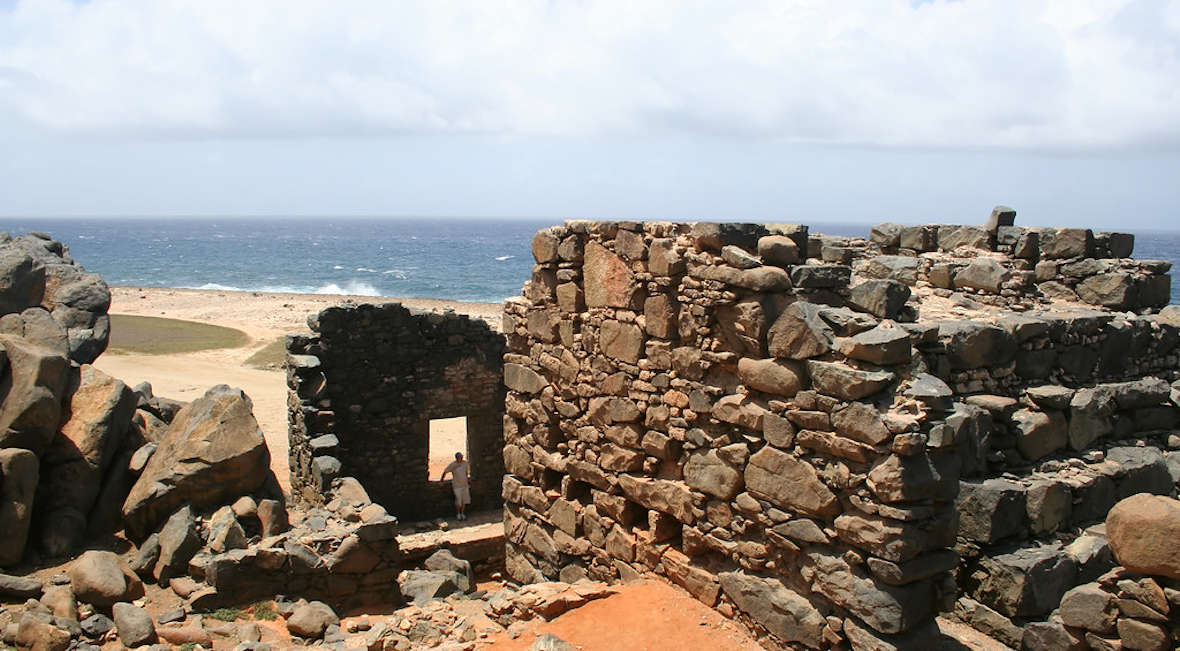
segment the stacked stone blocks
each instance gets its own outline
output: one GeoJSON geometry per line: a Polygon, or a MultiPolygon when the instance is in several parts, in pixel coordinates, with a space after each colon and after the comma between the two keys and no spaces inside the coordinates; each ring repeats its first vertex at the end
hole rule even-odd
{"type": "Polygon", "coordinates": [[[452,313],[417,312],[392,302],[384,305],[346,305],[329,308],[308,319],[314,336],[290,336],[287,341],[290,460],[293,492],[307,503],[322,504],[334,481],[346,476],[356,477],[374,500],[403,521],[450,515],[454,509],[450,485],[428,475],[429,421],[436,419],[465,416],[473,509],[494,508],[500,504],[500,485],[503,474],[504,338],[483,321],[452,313]]]}
{"type": "Polygon", "coordinates": [[[711,606],[741,616],[776,643],[821,648],[851,641],[857,646],[929,633],[934,614],[953,594],[954,545],[959,457],[949,436],[930,443],[954,409],[949,386],[927,374],[914,348],[916,330],[894,320],[910,318],[904,285],[888,282],[852,299],[850,266],[807,259],[807,228],[789,225],[570,222],[539,233],[532,243],[537,264],[522,298],[505,303],[507,401],[504,490],[508,572],[518,580],[624,579],[646,571],[662,574],[711,606]]]}

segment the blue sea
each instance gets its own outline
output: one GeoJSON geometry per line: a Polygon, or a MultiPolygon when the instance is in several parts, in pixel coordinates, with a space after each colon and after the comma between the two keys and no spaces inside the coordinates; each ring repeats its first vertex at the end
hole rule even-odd
{"type": "MultiPolygon", "coordinates": [[[[16,233],[41,230],[68,244],[74,257],[89,270],[101,274],[109,284],[254,291],[365,295],[497,302],[519,293],[532,268],[530,244],[534,232],[561,220],[504,220],[449,218],[299,218],[19,219],[0,219],[0,230],[16,233]]],[[[1167,259],[1180,266],[1180,232],[1138,232],[1134,257],[1167,259]]],[[[811,231],[835,235],[868,236],[868,224],[812,223],[811,231]]],[[[1173,282],[1172,303],[1180,303],[1180,283],[1173,282]]]]}

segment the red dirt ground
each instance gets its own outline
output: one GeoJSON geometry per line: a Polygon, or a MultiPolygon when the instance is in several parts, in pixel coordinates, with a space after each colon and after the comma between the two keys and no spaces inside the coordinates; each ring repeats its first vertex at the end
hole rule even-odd
{"type": "Polygon", "coordinates": [[[683,592],[662,582],[644,581],[619,587],[619,594],[592,602],[547,622],[539,619],[531,622],[526,632],[514,640],[505,634],[492,638],[492,644],[484,648],[498,651],[525,651],[540,635],[551,633],[586,651],[681,651],[687,649],[725,649],[729,651],[763,651],[761,647],[735,624],[683,592]]]}

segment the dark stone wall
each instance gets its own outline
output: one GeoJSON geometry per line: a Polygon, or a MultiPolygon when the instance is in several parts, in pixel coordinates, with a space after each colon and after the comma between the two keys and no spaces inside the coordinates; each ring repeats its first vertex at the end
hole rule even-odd
{"type": "Polygon", "coordinates": [[[308,320],[317,336],[288,338],[288,368],[292,487],[305,501],[320,502],[335,477],[348,475],[359,479],[374,500],[403,521],[450,515],[454,510],[450,484],[436,482],[428,474],[429,420],[466,416],[473,509],[498,507],[502,470],[504,395],[502,376],[504,339],[484,322],[460,314],[416,312],[395,304],[331,307],[308,320]]]}

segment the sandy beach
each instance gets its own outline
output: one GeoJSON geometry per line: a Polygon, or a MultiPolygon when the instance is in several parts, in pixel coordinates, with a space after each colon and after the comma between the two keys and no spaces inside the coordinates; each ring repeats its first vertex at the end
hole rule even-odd
{"type": "Polygon", "coordinates": [[[286,334],[308,333],[307,316],[348,300],[357,303],[377,303],[399,302],[408,307],[439,311],[449,309],[488,321],[496,329],[500,325],[501,305],[491,303],[469,303],[432,299],[407,299],[361,296],[294,294],[111,286],[112,301],[110,313],[114,315],[149,316],[191,321],[233,328],[246,333],[250,340],[245,346],[161,355],[129,354],[114,350],[104,353],[95,363],[96,367],[132,386],[143,381],[150,382],[156,395],[187,401],[194,399],[216,384],[226,384],[243,389],[254,403],[254,412],[272,453],[272,467],[284,488],[288,488],[288,473],[285,376],[281,367],[255,368],[245,364],[251,357],[286,334]]]}

